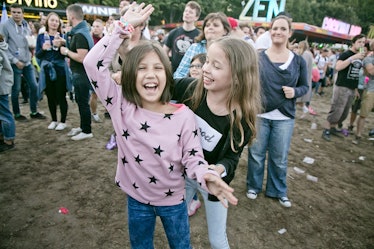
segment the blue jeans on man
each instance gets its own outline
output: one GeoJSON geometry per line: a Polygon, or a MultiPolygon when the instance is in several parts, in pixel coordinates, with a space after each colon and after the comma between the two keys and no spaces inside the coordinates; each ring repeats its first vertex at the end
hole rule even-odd
{"type": "Polygon", "coordinates": [[[21,89],[22,75],[23,75],[27,83],[29,90],[29,98],[30,112],[33,114],[37,113],[38,91],[38,84],[37,84],[34,70],[34,66],[30,63],[30,64],[26,66],[22,69],[20,69],[14,64],[11,65],[14,73],[14,83],[12,87],[11,99],[12,101],[13,114],[16,116],[20,116],[19,98],[19,94],[21,89]]]}
{"type": "Polygon", "coordinates": [[[287,185],[286,183],[288,159],[288,154],[294,127],[294,119],[278,120],[272,120],[258,117],[257,135],[256,140],[248,150],[248,161],[247,184],[247,190],[253,190],[257,193],[261,193],[264,177],[266,153],[268,153],[267,178],[265,195],[269,197],[278,198],[287,196],[287,185]]]}
{"type": "Polygon", "coordinates": [[[14,140],[15,138],[15,132],[16,128],[14,119],[12,114],[10,110],[9,101],[9,95],[7,94],[5,95],[0,95],[0,123],[1,121],[0,129],[0,133],[3,136],[4,140],[14,140]]]}
{"type": "Polygon", "coordinates": [[[153,206],[139,202],[131,197],[127,196],[128,219],[129,235],[132,249],[154,249],[153,240],[157,216],[159,216],[163,225],[169,244],[170,249],[191,249],[192,247],[190,243],[190,230],[186,202],[182,202],[181,204],[170,206],[153,206]]]}

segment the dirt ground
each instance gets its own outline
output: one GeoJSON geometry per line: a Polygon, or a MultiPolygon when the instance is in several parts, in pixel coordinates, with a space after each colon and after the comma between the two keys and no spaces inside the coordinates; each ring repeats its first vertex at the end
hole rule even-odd
{"type": "MultiPolygon", "coordinates": [[[[126,217],[125,194],[118,189],[114,183],[114,177],[116,166],[116,151],[105,150],[105,145],[112,131],[110,120],[106,120],[102,123],[93,123],[94,139],[82,141],[72,141],[66,135],[69,129],[78,125],[78,113],[77,106],[69,100],[68,129],[61,132],[46,129],[50,121],[31,120],[26,123],[17,123],[17,133],[16,148],[0,154],[0,248],[51,248],[55,249],[66,248],[129,248],[126,217]],[[68,208],[69,214],[58,213],[61,207],[68,208]]],[[[276,200],[267,198],[262,194],[255,200],[250,200],[245,196],[246,188],[245,180],[247,171],[246,162],[247,152],[243,153],[237,173],[232,185],[239,200],[238,206],[230,206],[227,231],[231,248],[254,248],[258,249],[283,248],[317,248],[321,249],[354,248],[374,248],[374,141],[368,141],[368,128],[374,128],[374,113],[369,117],[361,144],[357,145],[352,144],[353,135],[343,138],[333,137],[331,142],[324,141],[321,137],[322,127],[328,111],[332,88],[328,88],[324,97],[315,96],[312,103],[318,114],[314,119],[310,116],[303,119],[297,119],[289,159],[288,183],[289,195],[293,206],[289,209],[283,208],[276,200]],[[318,178],[317,182],[307,180],[307,174],[318,178]],[[310,164],[303,162],[306,156],[315,160],[310,164]],[[294,167],[304,170],[304,174],[296,173],[294,167]],[[311,122],[317,123],[317,130],[311,129],[311,122]],[[285,233],[279,234],[280,229],[286,229],[285,233]]],[[[206,227],[204,207],[191,218],[191,235],[194,248],[209,248],[206,227]]],[[[160,222],[158,220],[155,236],[155,248],[167,248],[167,241],[160,222]]],[[[45,98],[40,104],[40,109],[49,116],[45,98]]],[[[23,114],[28,114],[28,105],[22,107],[23,114]]],[[[104,113],[103,107],[99,105],[100,113],[104,113]]]]}

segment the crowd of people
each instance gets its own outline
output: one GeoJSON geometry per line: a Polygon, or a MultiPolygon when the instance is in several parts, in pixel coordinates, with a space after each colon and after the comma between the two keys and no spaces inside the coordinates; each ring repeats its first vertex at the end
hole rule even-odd
{"type": "Polygon", "coordinates": [[[98,108],[98,100],[106,108],[105,118],[111,118],[113,132],[106,147],[109,151],[117,148],[118,160],[115,182],[127,195],[128,224],[131,246],[135,248],[152,248],[155,219],[160,216],[171,248],[191,248],[188,217],[194,214],[201,205],[200,195],[205,205],[209,241],[212,248],[230,248],[226,230],[229,204],[236,205],[237,201],[229,184],[235,178],[235,171],[243,150],[248,146],[247,197],[254,201],[263,190],[264,177],[267,176],[264,195],[277,200],[285,209],[293,206],[288,196],[287,180],[288,158],[295,120],[309,114],[316,115],[318,110],[312,109],[312,96],[324,97],[324,87],[333,86],[332,103],[322,135],[323,140],[331,141],[331,135],[343,137],[344,122],[351,113],[347,130],[356,135],[352,143],[359,144],[364,130],[365,121],[374,107],[374,41],[369,41],[361,34],[354,37],[350,48],[343,52],[323,47],[310,46],[307,41],[289,42],[292,35],[292,19],[288,13],[282,11],[272,21],[268,30],[263,27],[252,27],[220,12],[206,14],[200,31],[195,25],[201,14],[201,6],[193,0],[186,4],[183,13],[183,24],[166,34],[164,30],[150,31],[147,22],[155,8],[149,5],[120,1],[120,14],[112,14],[106,22],[96,18],[90,26],[85,19],[82,8],[74,3],[66,8],[68,24],[64,24],[58,14],[52,12],[37,22],[27,23],[23,16],[23,7],[17,3],[10,6],[11,17],[0,29],[0,152],[15,148],[16,122],[25,122],[29,119],[20,111],[19,96],[25,81],[24,102],[30,105],[30,119],[50,120],[47,129],[61,132],[67,128],[68,110],[67,95],[76,102],[79,110],[80,122],[66,134],[76,141],[94,138],[92,122],[102,122],[98,108]],[[50,117],[38,111],[38,102],[46,96],[50,117]],[[299,105],[304,115],[297,117],[296,111],[299,105]]]}

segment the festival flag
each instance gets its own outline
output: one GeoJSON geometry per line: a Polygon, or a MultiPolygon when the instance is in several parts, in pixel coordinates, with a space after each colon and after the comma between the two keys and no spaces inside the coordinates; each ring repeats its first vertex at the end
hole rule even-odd
{"type": "Polygon", "coordinates": [[[8,19],[8,16],[5,2],[3,2],[2,14],[1,19],[1,24],[5,23],[8,19]]]}

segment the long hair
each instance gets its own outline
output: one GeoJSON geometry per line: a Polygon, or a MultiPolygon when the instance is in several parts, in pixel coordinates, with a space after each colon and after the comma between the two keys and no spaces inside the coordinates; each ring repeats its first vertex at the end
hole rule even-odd
{"type": "Polygon", "coordinates": [[[208,21],[213,20],[218,20],[222,23],[224,28],[228,35],[231,31],[231,27],[227,19],[227,16],[222,12],[215,12],[213,13],[209,13],[204,19],[202,28],[202,32],[200,32],[199,36],[195,38],[195,42],[201,42],[201,41],[206,39],[205,36],[204,30],[206,25],[208,21]]]}
{"type": "Polygon", "coordinates": [[[122,91],[123,96],[130,102],[138,106],[142,107],[142,103],[141,98],[136,88],[136,82],[138,71],[138,66],[145,56],[151,52],[155,52],[159,57],[164,67],[166,75],[166,83],[165,88],[161,96],[160,101],[165,104],[171,100],[172,93],[174,85],[174,81],[172,75],[171,65],[168,57],[158,42],[154,41],[145,40],[141,40],[138,45],[131,49],[126,55],[123,61],[122,68],[122,75],[121,79],[122,91]]]}
{"type": "MultiPolygon", "coordinates": [[[[235,110],[229,114],[230,122],[230,142],[232,150],[235,151],[238,146],[243,146],[244,140],[244,128],[242,123],[242,119],[252,132],[249,142],[249,145],[256,136],[256,116],[261,111],[259,66],[258,55],[254,48],[244,40],[231,37],[223,37],[213,42],[223,50],[227,59],[228,59],[232,74],[232,84],[229,91],[226,106],[228,110],[235,110]]],[[[206,94],[202,78],[197,83],[195,90],[188,101],[191,101],[191,109],[195,111],[206,94]]]]}
{"type": "Polygon", "coordinates": [[[60,18],[58,14],[54,12],[50,12],[47,16],[45,27],[45,29],[48,33],[49,31],[49,27],[48,22],[51,16],[53,15],[58,17],[59,21],[59,25],[57,29],[57,32],[61,33],[59,34],[62,35],[62,23],[60,18]]]}

